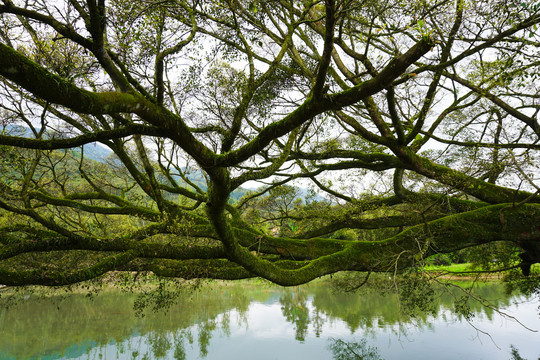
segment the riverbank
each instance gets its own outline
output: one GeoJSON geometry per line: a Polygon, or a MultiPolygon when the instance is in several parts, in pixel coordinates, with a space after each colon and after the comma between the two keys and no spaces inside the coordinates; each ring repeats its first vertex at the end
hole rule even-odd
{"type": "MultiPolygon", "coordinates": [[[[423,271],[430,277],[437,279],[460,280],[473,280],[496,281],[501,280],[508,274],[510,270],[498,271],[482,269],[475,266],[469,263],[465,263],[461,264],[441,265],[440,266],[430,265],[423,268],[423,271]]],[[[534,264],[531,268],[531,274],[540,273],[540,264],[534,264]]]]}

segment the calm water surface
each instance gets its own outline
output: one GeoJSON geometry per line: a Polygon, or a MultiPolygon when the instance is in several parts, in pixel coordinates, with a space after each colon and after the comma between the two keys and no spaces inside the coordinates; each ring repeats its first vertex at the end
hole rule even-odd
{"type": "MultiPolygon", "coordinates": [[[[245,359],[361,359],[352,354],[372,354],[363,359],[510,359],[510,344],[518,349],[523,358],[534,360],[540,358],[540,333],[527,330],[516,321],[474,303],[469,305],[473,318],[467,319],[452,313],[457,294],[438,295],[435,314],[411,319],[399,311],[399,305],[395,296],[370,294],[337,294],[324,285],[307,286],[298,288],[279,288],[252,282],[236,282],[223,286],[209,286],[183,296],[167,313],[147,311],[144,317],[136,317],[133,308],[137,296],[116,291],[105,291],[93,299],[77,294],[45,300],[32,296],[7,309],[0,310],[0,359],[245,359]]],[[[514,316],[531,329],[540,330],[539,301],[518,296],[505,296],[501,285],[492,284],[477,290],[486,298],[493,300],[506,314],[514,316]]]]}

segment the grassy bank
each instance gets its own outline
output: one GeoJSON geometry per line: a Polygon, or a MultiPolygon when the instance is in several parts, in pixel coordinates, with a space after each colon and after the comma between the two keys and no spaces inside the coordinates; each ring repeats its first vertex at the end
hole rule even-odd
{"type": "MultiPolygon", "coordinates": [[[[484,269],[469,263],[464,263],[460,264],[440,265],[427,265],[422,269],[433,276],[469,279],[478,278],[492,280],[502,279],[508,272],[508,270],[498,271],[491,269],[484,269]]],[[[534,264],[531,268],[531,274],[540,273],[540,264],[534,264]]]]}

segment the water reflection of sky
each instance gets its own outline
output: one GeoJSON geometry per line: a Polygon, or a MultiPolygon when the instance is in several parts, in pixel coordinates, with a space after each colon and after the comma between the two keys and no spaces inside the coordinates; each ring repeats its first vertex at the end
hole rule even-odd
{"type": "MultiPolygon", "coordinates": [[[[477,309],[471,324],[448,310],[450,304],[442,305],[436,317],[419,318],[416,323],[394,321],[400,317],[384,311],[394,306],[377,303],[386,300],[381,297],[369,299],[368,304],[378,304],[379,314],[374,311],[366,321],[357,318],[368,308],[362,295],[355,295],[349,298],[335,297],[327,291],[315,292],[292,290],[249,296],[238,302],[232,290],[198,298],[170,311],[167,315],[148,314],[146,318],[135,320],[120,296],[114,295],[100,303],[73,302],[73,312],[61,311],[45,320],[45,316],[31,315],[25,320],[24,315],[29,312],[23,307],[18,314],[0,313],[0,336],[14,340],[37,339],[48,345],[47,352],[24,353],[8,341],[0,341],[0,359],[83,359],[87,360],[128,359],[136,360],[159,359],[263,359],[309,359],[333,359],[329,346],[333,338],[349,343],[356,343],[365,340],[367,345],[377,348],[381,359],[510,359],[510,344],[514,345],[524,359],[535,360],[540,356],[540,335],[536,332],[527,331],[516,321],[493,312],[477,309]],[[75,339],[63,342],[70,345],[54,350],[52,345],[61,341],[56,338],[47,339],[52,329],[75,339]],[[91,328],[98,328],[102,336],[83,334],[91,328]],[[26,331],[41,326],[43,330],[31,336],[26,331]],[[109,306],[123,302],[120,312],[109,306]],[[99,316],[110,322],[97,323],[99,316]],[[81,328],[81,334],[72,334],[74,329],[81,328]],[[196,309],[206,309],[204,313],[196,313],[196,309]],[[115,334],[110,331],[115,328],[119,329],[115,334]],[[28,323],[23,327],[16,327],[23,323],[28,323]]],[[[504,312],[519,319],[530,328],[540,330],[539,302],[522,302],[518,305],[506,300],[504,312]]],[[[40,303],[26,304],[38,314],[51,313],[51,308],[36,308],[40,303]]]]}
{"type": "MultiPolygon", "coordinates": [[[[328,345],[329,338],[337,338],[347,341],[357,341],[366,337],[369,344],[378,348],[380,356],[385,359],[510,359],[510,343],[519,349],[521,356],[527,359],[537,359],[540,354],[540,334],[527,331],[516,321],[496,315],[488,317],[483,313],[478,314],[470,323],[446,310],[442,311],[437,319],[431,318],[425,324],[385,325],[370,329],[360,329],[352,334],[349,327],[343,320],[326,318],[322,327],[321,336],[317,337],[313,326],[309,325],[304,341],[295,341],[295,328],[283,317],[282,306],[276,299],[275,303],[252,302],[246,313],[242,314],[233,309],[226,314],[229,318],[230,328],[227,335],[218,326],[212,335],[206,356],[201,355],[196,334],[192,345],[185,341],[185,359],[280,359],[307,359],[311,360],[332,358],[328,345]]],[[[110,344],[100,349],[95,349],[76,359],[133,359],[133,351],[141,355],[136,358],[143,359],[145,353],[151,354],[152,346],[147,336],[133,336],[120,344],[110,344]]],[[[517,306],[513,305],[505,309],[506,313],[523,320],[526,326],[540,330],[540,322],[537,311],[538,303],[524,303],[517,306]]],[[[166,338],[171,345],[163,358],[173,359],[175,335],[169,333],[166,338]]],[[[309,299],[306,304],[310,315],[316,310],[309,299]]],[[[200,325],[194,325],[188,330],[195,334],[198,333],[200,325]]],[[[215,319],[218,324],[222,321],[223,313],[215,319]]]]}

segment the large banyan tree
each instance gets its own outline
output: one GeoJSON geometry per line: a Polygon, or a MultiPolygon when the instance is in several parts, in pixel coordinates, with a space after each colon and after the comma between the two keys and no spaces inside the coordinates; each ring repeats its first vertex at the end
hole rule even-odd
{"type": "Polygon", "coordinates": [[[64,285],[95,278],[112,271],[151,272],[165,277],[230,279],[261,277],[282,285],[297,285],[338,271],[393,272],[421,266],[430,256],[476,250],[487,264],[518,268],[527,276],[533,263],[540,262],[540,130],[539,43],[540,2],[518,0],[413,0],[138,0],[0,0],[0,285],[64,285]]]}

